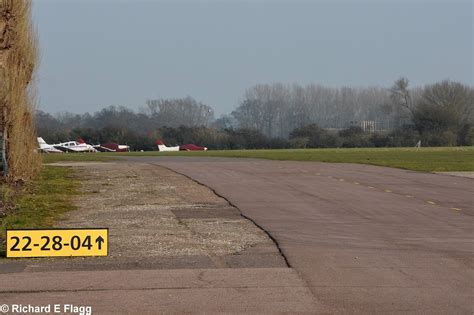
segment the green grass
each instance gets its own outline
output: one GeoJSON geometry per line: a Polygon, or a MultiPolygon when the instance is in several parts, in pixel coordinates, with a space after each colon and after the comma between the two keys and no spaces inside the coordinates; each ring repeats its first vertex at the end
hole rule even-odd
{"type": "MultiPolygon", "coordinates": [[[[9,188],[5,185],[1,186],[2,198],[3,203],[8,208],[0,210],[6,212],[6,216],[0,217],[0,239],[5,239],[6,233],[6,229],[27,228],[45,228],[53,226],[54,222],[65,212],[75,209],[71,201],[73,196],[79,194],[79,181],[75,176],[71,168],[65,167],[44,166],[38,179],[31,183],[27,186],[17,190],[9,188]]],[[[0,241],[0,256],[4,256],[4,242],[0,241]]]]}
{"type": "Polygon", "coordinates": [[[313,161],[340,163],[357,163],[393,167],[426,172],[443,171],[474,171],[474,147],[438,147],[436,148],[422,148],[418,150],[414,148],[365,148],[323,149],[293,149],[271,150],[217,150],[186,152],[160,152],[156,151],[142,152],[113,153],[65,154],[45,155],[44,159],[46,163],[62,161],[107,161],[122,156],[168,156],[215,157],[258,158],[276,160],[313,161]]]}
{"type": "MultiPolygon", "coordinates": [[[[422,148],[418,150],[414,148],[365,148],[323,149],[294,149],[272,150],[216,150],[188,152],[159,152],[155,151],[147,152],[139,152],[121,153],[121,155],[136,156],[163,156],[218,157],[257,158],[276,160],[313,161],[340,163],[355,163],[375,165],[393,167],[412,170],[429,172],[438,171],[474,171],[474,147],[439,147],[437,148],[422,148]]],[[[111,155],[106,152],[106,156],[111,155]]]]}
{"type": "Polygon", "coordinates": [[[107,156],[103,153],[65,153],[57,154],[42,154],[43,162],[47,164],[50,163],[67,161],[74,162],[82,162],[86,161],[95,162],[104,162],[114,160],[113,154],[118,154],[114,153],[111,155],[107,156]]]}

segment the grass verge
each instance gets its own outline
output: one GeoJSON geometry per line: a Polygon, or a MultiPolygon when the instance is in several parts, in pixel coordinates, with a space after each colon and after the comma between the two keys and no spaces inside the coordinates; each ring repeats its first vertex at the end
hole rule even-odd
{"type": "Polygon", "coordinates": [[[257,158],[275,160],[312,161],[339,163],[357,163],[391,167],[428,172],[451,171],[474,171],[474,147],[439,147],[435,148],[422,148],[418,150],[414,148],[352,148],[330,149],[295,149],[273,150],[235,150],[188,152],[137,152],[123,153],[123,155],[140,156],[185,156],[216,157],[257,158]]]}
{"type": "Polygon", "coordinates": [[[5,185],[1,186],[2,200],[2,208],[0,208],[0,257],[5,257],[5,245],[6,229],[23,228],[47,228],[53,226],[54,222],[64,213],[74,209],[71,201],[73,196],[79,194],[79,180],[75,177],[72,169],[67,167],[44,166],[41,171],[39,178],[25,187],[18,189],[9,188],[5,185]]]}
{"type": "Polygon", "coordinates": [[[75,154],[52,154],[44,156],[44,163],[50,163],[64,161],[106,161],[115,160],[121,156],[172,156],[253,158],[276,160],[311,161],[338,163],[357,163],[391,167],[428,172],[455,171],[474,171],[474,147],[437,147],[435,148],[422,148],[418,150],[414,148],[352,148],[330,149],[293,149],[259,150],[224,150],[165,152],[152,151],[146,152],[103,153],[75,154]]]}
{"type": "Polygon", "coordinates": [[[107,155],[104,153],[65,153],[59,154],[42,154],[43,159],[43,163],[49,164],[50,163],[61,162],[65,161],[76,162],[105,162],[117,159],[113,155],[119,153],[114,153],[107,155]]]}

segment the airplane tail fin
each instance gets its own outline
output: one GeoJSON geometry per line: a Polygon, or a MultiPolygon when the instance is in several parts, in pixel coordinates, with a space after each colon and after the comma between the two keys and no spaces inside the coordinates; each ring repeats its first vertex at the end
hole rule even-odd
{"type": "Polygon", "coordinates": [[[82,144],[86,143],[85,142],[80,136],[77,140],[78,143],[82,144]]]}
{"type": "Polygon", "coordinates": [[[38,137],[37,140],[40,145],[43,144],[47,144],[43,138],[42,137],[38,137]]]}
{"type": "Polygon", "coordinates": [[[157,139],[159,140],[156,140],[155,144],[158,145],[165,145],[163,141],[161,139],[157,139]]]}

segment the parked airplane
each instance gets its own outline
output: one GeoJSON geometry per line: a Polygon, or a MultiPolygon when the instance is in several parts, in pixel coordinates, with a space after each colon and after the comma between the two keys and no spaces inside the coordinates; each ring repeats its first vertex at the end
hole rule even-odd
{"type": "Polygon", "coordinates": [[[158,150],[161,152],[180,151],[180,147],[178,146],[174,146],[170,147],[166,146],[162,140],[157,140],[156,143],[158,147],[158,150]]]}
{"type": "Polygon", "coordinates": [[[98,152],[92,145],[87,144],[80,138],[76,141],[71,141],[55,144],[50,145],[45,142],[43,138],[38,137],[38,142],[40,147],[39,149],[44,152],[51,153],[60,153],[57,151],[66,152],[98,152]]]}
{"type": "Polygon", "coordinates": [[[81,138],[80,138],[76,141],[70,141],[54,145],[55,147],[56,148],[65,152],[97,152],[97,151],[92,145],[85,143],[85,141],[81,138]]]}
{"type": "Polygon", "coordinates": [[[47,144],[43,138],[41,137],[39,137],[37,138],[39,146],[39,150],[40,152],[49,153],[63,153],[63,151],[57,149],[52,145],[47,144]]]}
{"type": "Polygon", "coordinates": [[[166,146],[162,140],[157,140],[156,143],[158,147],[158,150],[162,152],[179,151],[196,151],[209,150],[207,149],[209,148],[200,146],[193,144],[187,144],[175,146],[170,147],[166,146]]]}
{"type": "Polygon", "coordinates": [[[183,144],[185,145],[180,145],[180,150],[183,151],[204,151],[209,149],[206,147],[200,146],[193,144],[183,144]]]}
{"type": "Polygon", "coordinates": [[[122,145],[115,143],[104,143],[106,144],[96,145],[92,146],[97,150],[103,152],[129,152],[130,150],[130,146],[126,145],[122,145]]]}

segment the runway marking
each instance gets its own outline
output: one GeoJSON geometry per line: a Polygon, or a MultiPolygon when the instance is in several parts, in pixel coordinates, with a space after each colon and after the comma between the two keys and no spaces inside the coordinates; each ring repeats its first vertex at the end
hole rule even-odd
{"type": "Polygon", "coordinates": [[[428,200],[426,201],[428,204],[435,205],[436,205],[436,202],[428,200]]]}
{"type": "Polygon", "coordinates": [[[322,175],[320,173],[316,173],[317,177],[318,176],[322,175]]]}
{"type": "Polygon", "coordinates": [[[409,195],[405,195],[405,197],[409,198],[413,198],[415,196],[409,195]]]}
{"type": "Polygon", "coordinates": [[[459,208],[452,207],[451,210],[457,211],[461,211],[461,209],[459,208]]]}
{"type": "Polygon", "coordinates": [[[393,192],[392,191],[388,189],[385,189],[384,192],[389,193],[393,192]]]}
{"type": "Polygon", "coordinates": [[[370,189],[374,189],[376,187],[370,186],[366,186],[370,189]]]}
{"type": "Polygon", "coordinates": [[[339,181],[344,182],[346,180],[344,179],[339,179],[339,181]]]}
{"type": "Polygon", "coordinates": [[[359,185],[359,183],[358,182],[354,182],[355,185],[359,185]]]}

